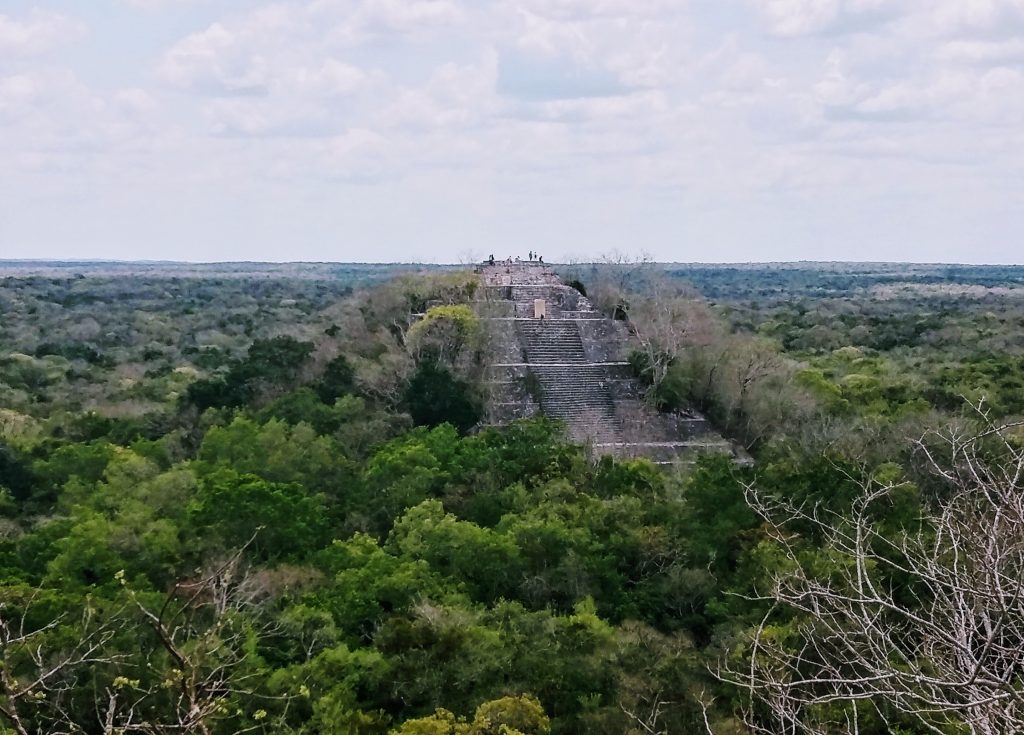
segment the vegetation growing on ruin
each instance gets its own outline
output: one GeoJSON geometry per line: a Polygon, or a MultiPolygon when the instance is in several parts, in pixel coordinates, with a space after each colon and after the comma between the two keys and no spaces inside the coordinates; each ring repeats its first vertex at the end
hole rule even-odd
{"type": "MultiPolygon", "coordinates": [[[[915,712],[902,705],[923,692],[868,692],[850,702],[811,684],[799,690],[814,706],[786,715],[766,693],[790,691],[773,679],[750,698],[744,678],[754,636],[782,662],[803,649],[816,652],[811,674],[831,650],[812,613],[775,591],[781,578],[809,596],[823,579],[844,595],[856,584],[856,559],[835,529],[866,528],[878,561],[868,569],[888,595],[874,602],[908,614],[892,627],[919,641],[931,630],[900,627],[944,609],[915,573],[913,548],[883,546],[887,539],[934,540],[946,497],[971,497],[966,468],[987,479],[1019,458],[1020,435],[990,429],[1024,414],[1023,270],[627,267],[574,268],[595,303],[625,318],[638,337],[634,365],[664,410],[698,409],[755,455],[752,468],[713,455],[677,469],[590,456],[562,439],[560,427],[538,419],[481,431],[481,373],[487,337],[472,307],[478,281],[464,272],[393,273],[335,266],[238,274],[142,266],[127,275],[83,266],[10,271],[0,282],[0,729],[12,732],[366,733],[583,734],[777,731],[780,716],[837,733],[855,712],[861,733],[968,732],[979,708],[915,712]],[[943,443],[949,425],[962,437],[988,430],[987,439],[968,445],[943,443]]],[[[880,665],[851,608],[827,619],[848,637],[860,673],[880,665]]],[[[938,677],[946,660],[937,646],[896,666],[938,677]]],[[[1013,640],[993,640],[1008,667],[1010,697],[1021,690],[1013,640]]],[[[981,506],[972,527],[1004,541],[981,506]]],[[[1000,630],[1016,635],[1014,608],[1000,630]]]]}

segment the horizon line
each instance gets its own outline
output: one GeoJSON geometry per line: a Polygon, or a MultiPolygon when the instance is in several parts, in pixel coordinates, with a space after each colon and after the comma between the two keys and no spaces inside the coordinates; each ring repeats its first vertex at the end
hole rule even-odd
{"type": "MultiPolygon", "coordinates": [[[[409,261],[338,261],[298,260],[290,261],[222,260],[215,261],[144,259],[136,260],[101,258],[0,258],[0,267],[6,264],[56,265],[66,264],[77,265],[91,265],[204,266],[208,267],[252,265],[259,266],[392,266],[470,267],[487,264],[487,260],[467,262],[409,261]]],[[[541,264],[554,266],[603,265],[655,265],[721,267],[736,266],[820,265],[905,266],[989,267],[1024,267],[1024,263],[973,263],[946,261],[910,261],[840,260],[762,260],[730,261],[666,261],[656,260],[618,263],[598,260],[554,261],[541,264]]],[[[523,259],[520,263],[537,263],[523,259]]]]}

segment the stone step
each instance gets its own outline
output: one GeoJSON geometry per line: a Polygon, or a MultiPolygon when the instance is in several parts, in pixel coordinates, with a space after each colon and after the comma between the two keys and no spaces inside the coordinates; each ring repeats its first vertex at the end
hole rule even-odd
{"type": "Polygon", "coordinates": [[[570,332],[574,332],[578,334],[578,326],[575,319],[549,319],[525,318],[527,319],[518,320],[517,325],[521,328],[532,334],[543,333],[550,333],[561,334],[570,332]]]}
{"type": "Polygon", "coordinates": [[[541,397],[540,404],[543,410],[552,414],[569,415],[588,415],[598,411],[605,421],[611,422],[615,421],[614,410],[609,410],[607,406],[597,401],[573,403],[566,403],[546,397],[541,397]]]}
{"type": "MultiPolygon", "coordinates": [[[[555,318],[546,317],[543,321],[531,315],[527,316],[512,316],[511,312],[507,315],[481,315],[480,320],[488,322],[494,321],[499,322],[522,322],[527,323],[542,322],[546,324],[558,323],[562,322],[589,325],[589,323],[606,322],[605,318],[595,313],[593,316],[587,316],[584,312],[575,312],[561,311],[562,316],[555,318]],[[580,314],[584,314],[583,316],[567,316],[574,314],[580,314]]],[[[483,304],[489,304],[493,302],[476,302],[483,304]]],[[[496,309],[493,311],[502,311],[496,309]]]]}
{"type": "Polygon", "coordinates": [[[502,424],[506,424],[516,420],[533,417],[539,413],[539,407],[532,403],[516,402],[514,403],[493,403],[489,404],[487,412],[487,417],[490,423],[502,424]]]}
{"type": "Polygon", "coordinates": [[[529,371],[529,364],[525,363],[500,363],[487,366],[484,373],[484,382],[505,382],[525,378],[529,371]]]}
{"type": "Polygon", "coordinates": [[[574,401],[590,401],[599,400],[610,406],[614,405],[607,388],[599,386],[583,385],[567,389],[563,389],[546,384],[542,381],[540,386],[543,392],[543,397],[549,400],[574,401]]]}
{"type": "Polygon", "coordinates": [[[610,412],[614,410],[614,404],[607,390],[603,390],[598,387],[590,386],[581,387],[576,390],[556,390],[542,384],[541,400],[551,403],[559,403],[563,405],[579,404],[583,403],[590,404],[600,404],[608,407],[610,412]]]}
{"type": "Polygon", "coordinates": [[[610,454],[621,457],[644,456],[659,464],[683,463],[703,451],[732,452],[735,458],[736,451],[709,428],[701,416],[659,414],[643,400],[644,392],[626,359],[637,345],[626,324],[603,317],[587,298],[562,283],[553,270],[541,264],[497,265],[480,269],[488,288],[482,289],[481,317],[490,318],[502,340],[486,375],[492,383],[493,412],[507,415],[539,408],[544,415],[564,423],[568,437],[591,447],[595,454],[610,454]],[[545,319],[532,318],[536,299],[545,300],[545,319]],[[532,375],[540,390],[526,391],[526,379],[532,375]]]}
{"type": "Polygon", "coordinates": [[[551,365],[537,364],[530,366],[530,370],[535,374],[542,385],[576,385],[582,381],[607,386],[611,391],[611,385],[615,380],[628,379],[629,373],[628,367],[609,366],[603,369],[594,370],[592,364],[572,365],[551,365]]]}
{"type": "Polygon", "coordinates": [[[736,455],[733,446],[722,440],[715,442],[700,443],[696,442],[630,442],[618,443],[610,442],[594,443],[593,448],[603,454],[610,454],[620,459],[635,458],[646,458],[658,464],[692,463],[700,454],[723,454],[731,456],[740,464],[744,464],[744,458],[736,455]]]}
{"type": "Polygon", "coordinates": [[[554,381],[570,382],[582,375],[593,376],[597,379],[606,381],[631,379],[632,370],[628,363],[615,362],[609,363],[588,363],[584,364],[564,363],[532,364],[527,362],[515,362],[511,363],[495,363],[488,366],[485,373],[485,382],[504,382],[523,378],[531,371],[541,379],[547,377],[554,381]]]}
{"type": "Polygon", "coordinates": [[[554,321],[536,320],[516,323],[516,328],[522,336],[527,360],[532,364],[563,364],[568,363],[583,364],[587,362],[579,329],[573,321],[554,321]]]}
{"type": "Polygon", "coordinates": [[[545,344],[565,348],[571,348],[575,346],[582,348],[582,340],[579,335],[578,330],[574,322],[570,322],[573,326],[572,331],[567,330],[559,332],[544,330],[536,332],[532,332],[526,329],[520,324],[520,330],[529,342],[535,344],[545,344]]]}

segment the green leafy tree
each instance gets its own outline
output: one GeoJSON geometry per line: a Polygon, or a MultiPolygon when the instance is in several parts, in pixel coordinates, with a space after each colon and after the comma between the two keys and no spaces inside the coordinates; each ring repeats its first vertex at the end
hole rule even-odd
{"type": "Polygon", "coordinates": [[[184,401],[201,411],[208,408],[221,407],[239,407],[294,388],[308,365],[314,346],[312,342],[301,342],[289,336],[279,336],[271,339],[254,341],[244,359],[234,363],[223,377],[200,380],[191,384],[185,394],[184,401]]]}
{"type": "Polygon", "coordinates": [[[326,493],[338,503],[346,503],[346,498],[354,489],[356,470],[330,437],[319,436],[310,425],[303,423],[292,426],[281,420],[273,419],[263,424],[240,415],[226,426],[212,428],[206,435],[198,451],[199,471],[203,473],[220,468],[230,468],[240,473],[257,475],[270,481],[282,483],[298,483],[310,493],[326,493]]]}
{"type": "Polygon", "coordinates": [[[465,353],[471,353],[480,348],[482,336],[482,327],[479,319],[469,306],[459,304],[437,306],[430,308],[423,317],[410,328],[406,337],[407,346],[418,361],[430,360],[453,367],[465,353]]]}
{"type": "Polygon", "coordinates": [[[147,585],[160,586],[172,578],[185,555],[182,538],[185,521],[185,508],[192,499],[196,488],[195,476],[186,469],[178,468],[163,472],[154,464],[128,450],[119,449],[105,470],[103,480],[92,485],[74,478],[65,486],[60,505],[69,515],[63,537],[55,541],[50,550],[54,557],[48,562],[47,579],[54,583],[77,589],[82,586],[112,586],[114,572],[125,570],[130,579],[141,578],[147,585]]]}
{"type": "Polygon", "coordinates": [[[315,385],[316,394],[324,404],[333,405],[340,397],[355,392],[355,371],[348,359],[345,355],[340,355],[327,363],[322,375],[315,385]]]}
{"type": "Polygon", "coordinates": [[[455,377],[448,369],[429,360],[419,364],[405,392],[405,401],[415,424],[421,426],[436,426],[447,423],[465,433],[478,423],[482,416],[482,405],[469,383],[455,377]]]}
{"type": "Polygon", "coordinates": [[[528,695],[504,697],[481,704],[477,709],[472,722],[465,722],[446,709],[439,709],[432,716],[407,721],[399,729],[392,731],[394,735],[547,735],[550,731],[550,721],[539,701],[528,695]]]}
{"type": "Polygon", "coordinates": [[[15,449],[0,441],[0,489],[6,490],[15,500],[22,501],[27,500],[32,493],[34,481],[30,465],[15,449]]]}
{"type": "Polygon", "coordinates": [[[388,546],[408,558],[424,560],[440,574],[453,577],[467,586],[477,600],[491,602],[515,589],[521,572],[519,550],[513,540],[499,533],[459,519],[445,512],[440,500],[428,500],[409,510],[396,523],[388,539],[388,546]]]}
{"type": "Polygon", "coordinates": [[[271,482],[254,475],[244,474],[223,467],[205,477],[188,508],[190,525],[206,549],[227,549],[240,548],[252,541],[253,553],[263,559],[281,559],[307,554],[325,543],[328,534],[326,506],[322,497],[310,493],[297,483],[271,482]]]}
{"type": "Polygon", "coordinates": [[[347,541],[336,541],[317,555],[317,565],[330,579],[312,595],[318,607],[330,612],[340,629],[355,645],[370,640],[375,630],[384,623],[390,614],[401,614],[422,598],[442,599],[458,589],[457,584],[445,582],[425,560],[400,557],[388,552],[367,534],[357,534],[347,541]]]}
{"type": "Polygon", "coordinates": [[[279,419],[293,426],[304,423],[313,427],[318,434],[329,434],[337,430],[341,424],[341,418],[331,405],[323,403],[315,391],[307,386],[285,394],[276,399],[259,411],[258,416],[264,421],[279,419]]]}

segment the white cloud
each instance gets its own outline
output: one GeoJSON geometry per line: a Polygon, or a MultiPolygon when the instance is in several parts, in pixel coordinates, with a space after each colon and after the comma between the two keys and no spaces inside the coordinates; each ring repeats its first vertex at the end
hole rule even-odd
{"type": "Polygon", "coordinates": [[[39,92],[39,84],[30,75],[19,74],[0,79],[0,120],[5,117],[9,119],[25,113],[34,103],[39,92]]]}
{"type": "Polygon", "coordinates": [[[215,23],[203,31],[187,36],[166,52],[159,67],[160,77],[177,86],[194,89],[211,94],[232,94],[265,93],[275,69],[270,56],[284,52],[283,43],[300,22],[287,6],[277,5],[260,9],[247,16],[240,22],[229,24],[215,23]]]}
{"type": "Polygon", "coordinates": [[[327,40],[347,45],[356,45],[379,37],[416,37],[459,25],[465,17],[461,4],[450,0],[313,0],[309,3],[297,2],[293,7],[295,13],[304,17],[319,31],[327,30],[327,40]]]}
{"type": "Polygon", "coordinates": [[[759,7],[771,31],[779,35],[800,35],[821,31],[837,19],[840,8],[840,0],[760,0],[759,7]]]}
{"type": "Polygon", "coordinates": [[[934,0],[931,4],[931,17],[941,31],[952,34],[971,33],[982,33],[998,35],[1020,32],[1024,19],[1024,0],[934,0]]]}
{"type": "Polygon", "coordinates": [[[347,94],[356,91],[361,85],[365,83],[370,75],[363,70],[357,67],[332,58],[327,58],[321,63],[308,67],[304,66],[296,69],[292,79],[297,89],[313,94],[326,96],[347,94]]]}
{"type": "Polygon", "coordinates": [[[900,7],[895,0],[754,0],[771,33],[781,36],[799,36],[848,30],[864,30],[887,18],[900,7]]]}
{"type": "Polygon", "coordinates": [[[186,7],[211,2],[211,0],[120,0],[126,5],[149,10],[171,7],[186,7]]]}
{"type": "MultiPolygon", "coordinates": [[[[464,16],[458,4],[449,0],[363,0],[351,17],[350,24],[356,28],[361,28],[368,32],[412,34],[426,30],[456,25],[464,16]]],[[[349,13],[348,2],[342,6],[344,13],[349,13]]]]}
{"type": "Polygon", "coordinates": [[[22,19],[0,14],[0,61],[6,55],[18,56],[41,53],[49,50],[84,33],[86,29],[83,23],[63,15],[36,10],[22,19]]]}
{"type": "Polygon", "coordinates": [[[487,53],[477,63],[464,65],[449,63],[437,68],[424,85],[416,87],[404,86],[368,118],[376,127],[409,131],[446,128],[453,129],[465,129],[483,125],[500,113],[503,104],[497,94],[498,63],[496,53],[487,53]]]}
{"type": "Polygon", "coordinates": [[[31,176],[48,171],[60,171],[62,176],[93,177],[109,174],[110,169],[127,165],[135,155],[159,147],[161,142],[155,117],[158,106],[147,92],[137,89],[121,89],[106,95],[98,95],[69,70],[32,71],[0,79],[0,156],[6,163],[6,174],[31,176]]]}
{"type": "Polygon", "coordinates": [[[1005,64],[1024,64],[1024,38],[1014,38],[1009,40],[995,41],[963,40],[950,41],[941,46],[938,50],[938,56],[941,60],[946,61],[982,65],[1005,64]]]}
{"type": "MultiPolygon", "coordinates": [[[[344,228],[367,237],[430,239],[442,254],[449,240],[457,252],[471,234],[497,238],[632,238],[649,238],[653,250],[687,232],[707,243],[740,248],[745,238],[801,241],[800,223],[813,211],[822,232],[833,217],[853,239],[852,215],[898,199],[922,218],[937,206],[957,202],[958,180],[1005,207],[1017,200],[1024,147],[1024,0],[746,0],[742,3],[692,3],[682,0],[429,0],[126,0],[119,11],[138,26],[131,66],[97,40],[91,59],[80,54],[102,27],[67,54],[43,54],[81,33],[81,24],[50,14],[0,18],[0,124],[0,193],[63,186],[99,182],[127,197],[121,178],[130,176],[159,221],[163,193],[188,190],[215,224],[227,190],[245,189],[255,210],[300,216],[314,239],[340,225],[335,213],[347,206],[344,228]],[[189,30],[167,44],[162,13],[138,13],[128,3],[162,9],[189,30]],[[479,231],[468,234],[455,210],[482,213],[479,231]],[[449,226],[431,227],[432,205],[453,209],[449,226]]],[[[254,224],[231,222],[231,231],[253,240],[271,237],[254,224]]]]}

